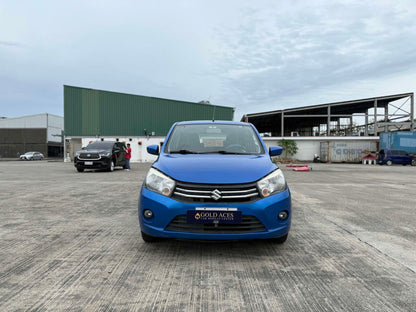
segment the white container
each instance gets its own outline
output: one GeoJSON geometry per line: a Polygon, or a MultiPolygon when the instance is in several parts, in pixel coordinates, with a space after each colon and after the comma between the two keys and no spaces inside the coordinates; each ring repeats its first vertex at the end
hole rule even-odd
{"type": "Polygon", "coordinates": [[[321,142],[320,147],[320,160],[323,162],[343,162],[362,163],[362,157],[368,155],[363,151],[376,152],[377,150],[377,143],[373,141],[334,141],[330,142],[321,142]]]}

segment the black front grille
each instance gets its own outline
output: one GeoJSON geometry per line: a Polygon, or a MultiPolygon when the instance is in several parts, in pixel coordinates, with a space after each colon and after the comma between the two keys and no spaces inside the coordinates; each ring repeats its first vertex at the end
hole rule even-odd
{"type": "Polygon", "coordinates": [[[219,234],[232,233],[247,233],[267,231],[265,227],[255,216],[243,215],[242,218],[242,222],[239,224],[201,224],[187,223],[187,215],[179,215],[174,218],[168,225],[164,230],[184,232],[201,233],[215,233],[219,234]]]}
{"type": "Polygon", "coordinates": [[[173,198],[179,201],[186,202],[206,202],[225,203],[236,202],[240,203],[245,202],[250,202],[260,199],[256,183],[223,185],[201,184],[195,184],[178,182],[173,193],[173,198]]]}
{"type": "Polygon", "coordinates": [[[81,153],[78,158],[81,160],[96,160],[100,159],[100,155],[97,153],[81,153]]]}

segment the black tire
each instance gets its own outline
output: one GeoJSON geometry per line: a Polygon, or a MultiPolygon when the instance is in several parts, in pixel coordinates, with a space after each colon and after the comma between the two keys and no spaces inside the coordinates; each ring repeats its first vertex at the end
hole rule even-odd
{"type": "Polygon", "coordinates": [[[142,231],[141,230],[141,234],[143,241],[145,241],[147,243],[151,243],[160,241],[162,239],[158,237],[151,236],[147,234],[142,231]]]}
{"type": "Polygon", "coordinates": [[[113,172],[114,170],[115,164],[113,160],[112,159],[109,165],[108,170],[109,172],[113,172]]]}
{"type": "Polygon", "coordinates": [[[390,160],[389,159],[386,163],[387,166],[391,166],[392,165],[392,161],[390,160]]]}
{"type": "Polygon", "coordinates": [[[411,163],[411,166],[416,166],[416,159],[413,159],[411,163]]]}
{"type": "Polygon", "coordinates": [[[288,236],[288,234],[285,235],[280,237],[270,239],[273,243],[278,244],[282,244],[287,240],[288,236]]]}
{"type": "Polygon", "coordinates": [[[84,172],[84,168],[77,168],[77,171],[80,172],[84,172]]]}

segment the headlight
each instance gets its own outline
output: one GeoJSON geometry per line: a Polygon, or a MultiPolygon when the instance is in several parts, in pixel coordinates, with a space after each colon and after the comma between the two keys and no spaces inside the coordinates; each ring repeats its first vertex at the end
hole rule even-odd
{"type": "Polygon", "coordinates": [[[81,152],[79,151],[78,150],[75,154],[75,157],[78,157],[79,156],[81,152]]]}
{"type": "Polygon", "coordinates": [[[281,170],[279,169],[278,169],[273,172],[264,178],[257,182],[257,185],[259,189],[261,194],[263,197],[267,197],[273,194],[279,193],[283,191],[287,188],[286,182],[283,174],[281,170]]]}
{"type": "Polygon", "coordinates": [[[151,168],[148,173],[145,180],[145,187],[152,191],[156,192],[165,196],[169,196],[171,195],[175,185],[175,181],[165,175],[159,171],[153,168],[151,168]]]}
{"type": "Polygon", "coordinates": [[[102,156],[107,157],[111,156],[111,152],[100,152],[99,155],[102,156]]]}

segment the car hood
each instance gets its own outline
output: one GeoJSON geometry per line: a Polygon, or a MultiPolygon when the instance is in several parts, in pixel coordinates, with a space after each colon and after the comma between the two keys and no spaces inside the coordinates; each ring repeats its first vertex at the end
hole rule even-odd
{"type": "Polygon", "coordinates": [[[195,183],[220,184],[231,184],[255,182],[270,173],[278,167],[273,163],[268,155],[220,155],[216,154],[200,155],[189,154],[183,155],[161,154],[158,159],[153,165],[153,167],[163,172],[174,179],[182,182],[195,183]]]}
{"type": "Polygon", "coordinates": [[[81,154],[79,153],[87,154],[85,153],[89,154],[87,153],[94,154],[106,153],[110,153],[112,152],[111,150],[97,149],[91,149],[85,150],[87,149],[83,150],[82,150],[77,153],[81,154]]]}

